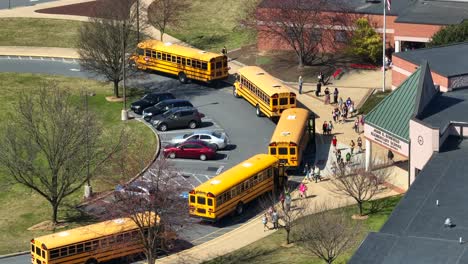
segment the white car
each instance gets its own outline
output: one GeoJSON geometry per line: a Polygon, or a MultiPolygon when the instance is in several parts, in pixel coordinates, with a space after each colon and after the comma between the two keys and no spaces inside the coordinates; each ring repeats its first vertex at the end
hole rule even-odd
{"type": "Polygon", "coordinates": [[[201,140],[207,142],[216,146],[216,149],[221,149],[225,148],[228,144],[228,139],[226,134],[222,132],[208,131],[197,131],[191,133],[185,134],[181,136],[176,137],[171,140],[171,143],[176,144],[176,143],[180,143],[192,140],[201,140]]]}
{"type": "Polygon", "coordinates": [[[127,197],[127,198],[131,197],[135,198],[136,197],[141,197],[145,199],[149,199],[149,198],[154,192],[151,182],[146,181],[142,180],[137,180],[124,187],[120,187],[115,191],[117,191],[116,195],[120,195],[123,197],[127,197]]]}

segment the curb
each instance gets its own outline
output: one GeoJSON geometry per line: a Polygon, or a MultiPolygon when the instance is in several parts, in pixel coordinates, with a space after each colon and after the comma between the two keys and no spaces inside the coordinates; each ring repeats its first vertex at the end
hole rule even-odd
{"type": "Polygon", "coordinates": [[[0,54],[0,59],[16,59],[23,60],[21,59],[38,60],[43,60],[62,61],[66,62],[73,61],[78,61],[80,57],[68,56],[53,56],[33,55],[28,55],[20,54],[22,55],[14,54],[0,54]]]}
{"type": "Polygon", "coordinates": [[[0,259],[3,259],[17,256],[29,254],[31,252],[29,251],[22,251],[24,252],[20,252],[12,253],[4,255],[0,255],[0,259]]]}

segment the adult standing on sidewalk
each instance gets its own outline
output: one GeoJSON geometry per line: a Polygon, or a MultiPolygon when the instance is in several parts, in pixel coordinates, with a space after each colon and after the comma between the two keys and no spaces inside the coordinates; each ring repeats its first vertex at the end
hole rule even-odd
{"type": "Polygon", "coordinates": [[[338,88],[335,87],[333,95],[333,104],[337,104],[338,102],[338,97],[339,93],[338,88]]]}
{"type": "Polygon", "coordinates": [[[336,136],[333,136],[332,140],[332,144],[335,150],[336,150],[337,143],[337,139],[336,136]]]}
{"type": "Polygon", "coordinates": [[[315,93],[317,97],[319,97],[321,92],[321,85],[322,85],[319,81],[317,84],[317,88],[315,93]]]}
{"type": "Polygon", "coordinates": [[[286,192],[285,197],[285,203],[284,210],[286,213],[289,212],[289,211],[291,207],[292,200],[291,195],[289,192],[286,192]]]}
{"type": "Polygon", "coordinates": [[[358,136],[357,143],[358,149],[358,153],[361,153],[362,151],[362,140],[360,136],[358,136]]]}
{"type": "Polygon", "coordinates": [[[330,102],[330,92],[328,87],[327,87],[324,92],[325,94],[325,104],[329,104],[330,102]]]}
{"type": "Polygon", "coordinates": [[[303,94],[302,93],[303,80],[302,76],[299,76],[299,81],[298,79],[299,87],[299,94],[303,94]]]}
{"type": "Polygon", "coordinates": [[[274,229],[278,229],[279,225],[278,227],[279,216],[278,218],[278,214],[275,209],[272,214],[272,218],[273,226],[274,229]]]}

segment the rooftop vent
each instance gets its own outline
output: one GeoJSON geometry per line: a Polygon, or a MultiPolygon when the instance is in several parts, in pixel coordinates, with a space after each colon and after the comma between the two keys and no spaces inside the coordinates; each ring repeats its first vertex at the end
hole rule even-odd
{"type": "Polygon", "coordinates": [[[282,85],[276,84],[271,87],[276,88],[280,88],[281,86],[282,85]]]}
{"type": "Polygon", "coordinates": [[[258,72],[258,73],[255,74],[257,75],[264,75],[266,73],[262,72],[258,72]]]}
{"type": "Polygon", "coordinates": [[[171,42],[165,42],[164,45],[166,46],[170,46],[174,44],[171,42]]]}
{"type": "Polygon", "coordinates": [[[200,50],[199,53],[203,54],[208,53],[206,51],[200,50]]]}
{"type": "Polygon", "coordinates": [[[291,133],[289,131],[285,131],[280,133],[282,134],[280,135],[285,136],[289,136],[291,133]]]}

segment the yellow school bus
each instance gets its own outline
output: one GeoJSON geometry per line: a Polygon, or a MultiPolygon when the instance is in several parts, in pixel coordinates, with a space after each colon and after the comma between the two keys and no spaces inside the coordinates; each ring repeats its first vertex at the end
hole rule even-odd
{"type": "Polygon", "coordinates": [[[283,84],[277,79],[272,76],[259,67],[255,66],[246,66],[238,70],[237,79],[233,87],[233,95],[236,97],[242,97],[255,107],[257,116],[261,116],[264,115],[270,118],[278,118],[284,110],[296,107],[296,94],[292,92],[292,89],[283,84]]]}
{"type": "Polygon", "coordinates": [[[285,179],[283,169],[279,164],[277,159],[271,155],[263,154],[258,154],[246,160],[217,176],[200,185],[189,192],[189,212],[190,216],[204,219],[210,221],[216,221],[225,216],[233,213],[242,214],[245,204],[265,193],[281,187],[284,183],[285,179]]]}
{"type": "Polygon", "coordinates": [[[294,108],[290,109],[284,110],[278,122],[269,144],[268,149],[269,154],[279,159],[280,163],[290,168],[297,168],[301,163],[303,153],[307,146],[312,136],[313,128],[313,117],[309,110],[301,108],[294,108]]]}
{"type": "Polygon", "coordinates": [[[180,82],[185,83],[190,79],[208,82],[225,79],[228,77],[228,69],[227,56],[220,54],[204,51],[194,48],[184,46],[167,42],[163,42],[156,40],[146,40],[138,44],[135,55],[134,53],[130,59],[138,69],[145,70],[152,70],[178,76],[180,82]]]}
{"type": "MultiPolygon", "coordinates": [[[[71,264],[76,263],[85,264],[96,264],[100,262],[131,255],[143,252],[143,248],[142,239],[139,228],[133,220],[129,218],[119,218],[68,230],[35,238],[31,240],[31,256],[33,264],[47,264],[64,263],[71,264]]],[[[152,218],[155,213],[150,213],[152,218]]]]}

